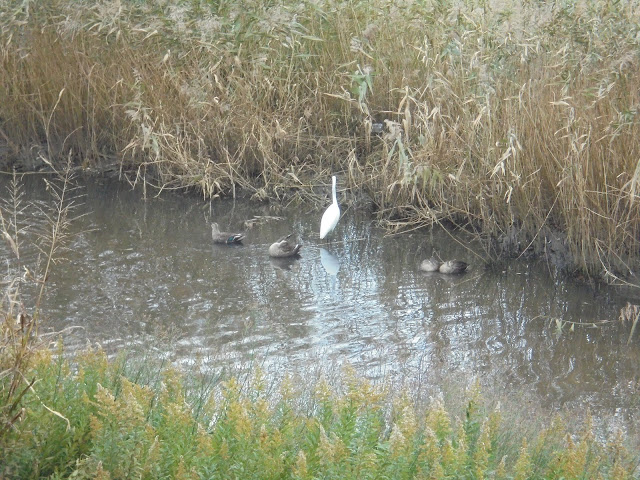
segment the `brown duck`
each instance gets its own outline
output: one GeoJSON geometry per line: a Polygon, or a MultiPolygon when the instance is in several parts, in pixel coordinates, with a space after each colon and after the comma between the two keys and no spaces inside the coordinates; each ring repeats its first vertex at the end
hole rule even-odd
{"type": "Polygon", "coordinates": [[[442,263],[434,257],[432,257],[429,259],[423,260],[420,265],[420,270],[427,272],[435,272],[439,271],[439,269],[442,263]]]}
{"type": "Polygon", "coordinates": [[[292,257],[298,254],[302,246],[301,244],[294,244],[288,240],[292,235],[292,233],[281,238],[270,246],[268,250],[270,256],[278,258],[292,257]]]}
{"type": "Polygon", "coordinates": [[[451,260],[443,263],[439,266],[439,272],[446,274],[457,274],[465,272],[468,266],[467,262],[455,260],[451,260]]]}
{"type": "Polygon", "coordinates": [[[445,274],[457,274],[462,273],[467,270],[468,265],[466,262],[455,260],[450,260],[443,263],[434,257],[432,257],[423,261],[420,265],[420,270],[427,272],[439,272],[445,274]]]}
{"type": "Polygon", "coordinates": [[[238,233],[221,232],[217,223],[212,223],[212,238],[214,243],[225,244],[234,244],[241,243],[245,236],[244,234],[238,233]]]}

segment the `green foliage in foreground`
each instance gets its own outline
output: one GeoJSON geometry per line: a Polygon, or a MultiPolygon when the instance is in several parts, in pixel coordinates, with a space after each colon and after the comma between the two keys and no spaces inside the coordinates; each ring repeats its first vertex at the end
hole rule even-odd
{"type": "Polygon", "coordinates": [[[440,401],[434,401],[426,410],[419,410],[403,395],[389,400],[389,395],[346,371],[340,387],[331,388],[324,380],[298,391],[291,380],[283,380],[278,392],[267,393],[259,371],[246,386],[232,379],[210,388],[187,387],[184,378],[173,369],[165,369],[154,375],[143,375],[125,360],[108,361],[102,351],[88,351],[74,359],[74,365],[47,350],[40,350],[26,376],[40,379],[24,399],[24,419],[0,436],[0,478],[175,478],[388,479],[421,478],[514,479],[589,478],[615,479],[632,478],[633,468],[620,436],[604,444],[593,438],[589,421],[580,434],[572,437],[558,419],[533,439],[514,434],[514,428],[502,421],[500,411],[486,412],[476,389],[469,391],[463,418],[453,418],[440,401]]]}

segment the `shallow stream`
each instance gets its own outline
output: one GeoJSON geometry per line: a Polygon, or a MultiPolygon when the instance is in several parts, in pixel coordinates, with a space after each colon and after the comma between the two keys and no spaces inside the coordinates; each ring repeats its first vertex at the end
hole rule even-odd
{"type": "MultiPolygon", "coordinates": [[[[636,420],[640,413],[640,342],[637,337],[627,346],[630,327],[617,321],[626,302],[640,303],[640,297],[606,288],[596,292],[584,285],[554,277],[544,264],[514,260],[501,269],[488,268],[465,247],[466,241],[439,230],[426,229],[395,236],[386,235],[369,216],[346,208],[330,242],[321,241],[317,234],[321,212],[298,204],[284,209],[248,201],[215,200],[207,203],[196,197],[168,193],[148,200],[125,184],[105,179],[82,180],[83,198],[74,214],[86,214],[73,222],[70,249],[49,276],[42,331],[63,331],[64,347],[70,352],[97,342],[111,354],[125,348],[161,356],[187,368],[249,368],[257,364],[275,377],[289,371],[334,370],[347,363],[375,382],[396,382],[429,394],[446,384],[467,385],[476,380],[491,394],[511,398],[524,408],[545,415],[565,409],[582,413],[588,407],[609,432],[619,427],[637,438],[636,420]],[[472,264],[468,273],[456,276],[420,272],[417,265],[434,251],[443,258],[461,258],[472,264]],[[304,244],[299,260],[276,261],[267,257],[268,244],[290,231],[304,244]],[[210,224],[213,220],[228,231],[247,231],[243,246],[212,245],[210,224]]],[[[26,201],[40,204],[49,198],[41,178],[25,179],[26,201]]],[[[0,245],[7,280],[15,273],[16,264],[6,243],[0,245]]],[[[46,228],[45,217],[32,208],[25,221],[35,228],[46,228]]],[[[36,254],[25,237],[21,261],[25,266],[36,262],[36,254]]],[[[0,179],[4,196],[8,178],[0,179]]]]}

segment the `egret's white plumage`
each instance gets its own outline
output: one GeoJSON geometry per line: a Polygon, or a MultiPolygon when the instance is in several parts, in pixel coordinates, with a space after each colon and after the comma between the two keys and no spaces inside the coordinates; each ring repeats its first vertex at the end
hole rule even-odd
{"type": "Polygon", "coordinates": [[[340,217],[340,211],[336,194],[336,185],[337,181],[336,176],[332,176],[332,203],[325,211],[322,217],[320,227],[320,239],[323,239],[334,229],[338,222],[340,217]]]}

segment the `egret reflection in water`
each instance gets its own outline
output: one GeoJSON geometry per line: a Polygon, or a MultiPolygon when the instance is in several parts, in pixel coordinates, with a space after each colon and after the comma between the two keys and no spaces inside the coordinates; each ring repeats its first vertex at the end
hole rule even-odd
{"type": "Polygon", "coordinates": [[[340,266],[338,258],[327,250],[323,248],[320,248],[320,257],[321,263],[327,273],[334,276],[338,273],[340,266]]]}

